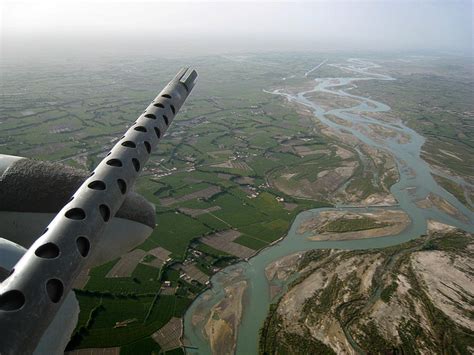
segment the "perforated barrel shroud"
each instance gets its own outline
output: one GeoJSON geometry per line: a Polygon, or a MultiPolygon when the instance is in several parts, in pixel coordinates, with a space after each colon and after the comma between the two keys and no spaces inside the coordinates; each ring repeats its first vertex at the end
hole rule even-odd
{"type": "Polygon", "coordinates": [[[57,312],[75,280],[87,262],[87,258],[97,245],[105,226],[116,213],[146,162],[193,88],[198,74],[193,70],[182,69],[153,101],[79,188],[68,203],[62,208],[46,229],[15,266],[11,274],[0,286],[0,355],[32,353],[57,312]]]}

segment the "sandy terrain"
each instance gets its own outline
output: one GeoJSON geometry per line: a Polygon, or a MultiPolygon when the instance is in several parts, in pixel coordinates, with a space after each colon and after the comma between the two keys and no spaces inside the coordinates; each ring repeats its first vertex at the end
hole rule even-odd
{"type": "Polygon", "coordinates": [[[439,149],[439,151],[446,155],[447,155],[460,161],[463,161],[463,159],[462,159],[453,153],[447,151],[442,149],[439,149]]]}
{"type": "Polygon", "coordinates": [[[430,208],[435,207],[441,211],[461,221],[468,222],[467,216],[465,216],[456,208],[450,203],[436,194],[430,193],[425,199],[417,201],[417,206],[421,208],[430,208]]]}
{"type": "Polygon", "coordinates": [[[301,224],[298,233],[303,234],[310,232],[313,234],[308,238],[314,240],[344,240],[380,237],[397,234],[404,230],[410,222],[408,215],[404,212],[400,210],[391,210],[381,209],[375,212],[358,212],[332,211],[325,211],[321,212],[313,218],[307,220],[301,224]],[[348,221],[362,218],[369,218],[373,219],[378,223],[388,224],[388,226],[383,226],[376,228],[358,231],[337,233],[324,231],[324,226],[333,221],[342,219],[348,221]]]}
{"type": "Polygon", "coordinates": [[[224,293],[223,297],[218,299],[216,303],[209,304],[210,299],[214,300],[211,295],[214,291],[210,289],[204,292],[198,301],[194,309],[191,320],[194,327],[201,329],[203,335],[208,341],[210,345],[212,354],[233,354],[235,350],[237,335],[237,329],[240,324],[242,314],[243,300],[244,295],[247,288],[247,282],[243,277],[243,269],[237,266],[225,274],[217,276],[222,278],[222,284],[224,293]]]}
{"type": "Polygon", "coordinates": [[[427,225],[427,231],[428,233],[435,232],[446,232],[453,231],[457,228],[455,227],[438,221],[432,220],[428,220],[427,225]]]}
{"type": "Polygon", "coordinates": [[[237,329],[240,323],[242,312],[242,299],[247,285],[247,281],[240,281],[225,287],[226,297],[220,302],[212,307],[211,312],[204,329],[211,346],[212,354],[224,355],[225,354],[234,354],[235,350],[237,335],[237,329]]]}
{"type": "Polygon", "coordinates": [[[395,129],[389,128],[376,124],[369,124],[368,127],[369,127],[371,131],[370,130],[369,136],[379,141],[379,142],[385,140],[385,139],[394,138],[402,135],[395,129]]]}
{"type": "Polygon", "coordinates": [[[429,295],[434,304],[443,312],[460,325],[472,330],[474,330],[474,319],[468,316],[474,312],[474,306],[465,300],[473,300],[474,292],[474,276],[472,273],[472,267],[474,264],[474,259],[472,255],[466,256],[454,255],[454,254],[441,251],[431,251],[429,252],[418,252],[411,255],[411,264],[416,272],[423,280],[429,295]]]}
{"type": "MultiPolygon", "coordinates": [[[[299,179],[299,171],[293,171],[289,168],[277,175],[269,176],[269,181],[274,187],[291,196],[323,200],[334,203],[355,203],[363,205],[377,204],[382,205],[394,205],[396,201],[390,192],[390,185],[399,178],[396,164],[392,156],[383,150],[370,147],[362,142],[352,134],[344,129],[337,131],[318,122],[313,122],[319,132],[348,146],[359,150],[363,164],[363,174],[353,175],[359,167],[359,159],[355,160],[355,153],[337,144],[332,144],[331,147],[336,147],[334,154],[343,160],[338,166],[318,172],[318,177],[310,179],[299,179]],[[374,180],[374,191],[369,195],[362,189],[361,184],[355,177],[374,180]],[[355,184],[351,186],[351,181],[355,181],[355,184]]],[[[281,146],[281,150],[293,152],[302,156],[324,151],[305,146],[305,142],[296,139],[284,140],[281,146]]],[[[384,128],[379,130],[386,135],[389,130],[384,128]]],[[[394,131],[393,135],[400,136],[399,132],[394,131]]],[[[374,125],[378,130],[380,126],[374,125]]],[[[398,137],[402,140],[407,138],[398,137]]]]}
{"type": "Polygon", "coordinates": [[[336,155],[340,157],[340,158],[344,160],[347,159],[351,158],[355,155],[352,152],[346,149],[341,147],[342,146],[336,146],[336,155]]]}
{"type": "Polygon", "coordinates": [[[300,253],[291,254],[269,264],[265,269],[265,274],[268,281],[275,279],[280,280],[286,280],[288,276],[294,273],[297,269],[298,262],[301,258],[305,252],[298,252],[300,253]]]}
{"type": "MultiPolygon", "coordinates": [[[[474,276],[472,272],[474,245],[473,235],[459,231],[450,226],[434,221],[428,221],[429,236],[403,245],[386,253],[375,250],[354,252],[333,250],[325,254],[320,254],[299,273],[307,275],[284,294],[277,307],[278,333],[268,333],[274,336],[269,342],[282,340],[286,334],[310,335],[330,347],[338,354],[356,354],[348,340],[347,332],[364,351],[376,353],[387,353],[391,349],[413,347],[424,354],[441,353],[448,348],[457,353],[464,346],[473,348],[472,338],[467,335],[474,333],[474,321],[471,315],[474,311],[472,300],[474,293],[474,276]],[[443,250],[423,247],[428,240],[438,245],[446,245],[447,249],[443,250]],[[453,343],[460,335],[466,336],[465,344],[456,343],[457,351],[453,350],[453,343]],[[465,247],[455,241],[460,238],[469,244],[465,247]],[[439,311],[447,318],[442,320],[439,311]],[[367,341],[368,336],[372,338],[371,342],[367,341]],[[373,349],[375,343],[379,348],[373,349]]],[[[278,277],[280,271],[285,278],[284,269],[294,269],[299,260],[296,253],[268,266],[265,273],[269,279],[278,277]]]]}
{"type": "Polygon", "coordinates": [[[345,120],[338,117],[334,115],[330,114],[325,116],[327,117],[327,118],[335,123],[340,125],[342,126],[349,127],[349,128],[353,127],[353,122],[351,121],[345,120]]]}
{"type": "Polygon", "coordinates": [[[361,143],[359,139],[354,136],[353,134],[348,131],[344,131],[339,132],[329,127],[320,125],[318,128],[321,132],[322,133],[327,136],[333,138],[337,140],[341,140],[346,144],[350,146],[356,146],[361,143]]]}
{"type": "MultiPolygon", "coordinates": [[[[398,180],[398,170],[392,156],[385,151],[371,147],[363,143],[354,136],[348,132],[343,131],[339,132],[331,128],[324,126],[320,128],[321,132],[329,137],[336,139],[352,147],[358,147],[363,154],[365,155],[367,162],[371,166],[364,167],[372,172],[381,171],[383,172],[379,179],[387,195],[390,195],[389,187],[383,185],[383,182],[385,178],[391,175],[393,176],[393,180],[398,180]],[[379,169],[380,166],[383,166],[383,169],[379,169]]],[[[406,137],[402,134],[397,133],[398,140],[404,142],[408,142],[408,137],[406,137]]],[[[353,191],[350,195],[357,195],[353,191]]],[[[346,199],[350,199],[351,196],[346,196],[346,199]]],[[[356,197],[356,202],[361,199],[356,197]]],[[[377,134],[372,132],[375,136],[377,134]]]]}
{"type": "Polygon", "coordinates": [[[394,124],[398,124],[402,123],[399,117],[398,116],[397,118],[395,113],[391,111],[387,111],[389,112],[367,112],[363,115],[371,118],[375,119],[378,121],[394,124]]]}
{"type": "Polygon", "coordinates": [[[389,194],[384,194],[376,193],[370,195],[365,199],[361,201],[359,205],[362,206],[392,206],[396,204],[397,202],[393,195],[389,194]]]}
{"type": "Polygon", "coordinates": [[[312,101],[316,103],[317,105],[322,107],[326,111],[333,109],[348,108],[360,105],[359,104],[359,101],[351,98],[343,97],[337,95],[317,92],[314,92],[306,96],[312,101]]]}
{"type": "MultiPolygon", "coordinates": [[[[337,262],[327,264],[315,263],[307,268],[317,270],[317,272],[312,273],[305,279],[294,287],[284,295],[279,305],[278,310],[283,319],[285,329],[290,332],[301,333],[303,328],[300,317],[305,317],[304,325],[310,332],[313,337],[331,347],[339,353],[344,354],[352,354],[354,353],[345,336],[341,326],[338,321],[331,312],[324,313],[319,320],[315,321],[311,315],[303,312],[303,308],[306,301],[314,296],[319,290],[324,289],[335,276],[346,282],[351,278],[358,277],[371,281],[376,269],[380,264],[380,260],[377,254],[368,255],[362,262],[357,257],[347,258],[341,258],[341,251],[337,251],[330,255],[336,258],[337,262]],[[352,273],[356,269],[356,276],[352,273]]],[[[369,281],[361,282],[360,291],[362,295],[367,294],[369,281]]],[[[343,302],[344,298],[340,295],[338,303],[343,302]]]]}

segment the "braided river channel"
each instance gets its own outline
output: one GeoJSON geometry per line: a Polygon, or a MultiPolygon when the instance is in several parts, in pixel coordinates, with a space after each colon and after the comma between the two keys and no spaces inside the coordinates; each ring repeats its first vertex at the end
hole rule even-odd
{"type": "MultiPolygon", "coordinates": [[[[303,235],[297,233],[299,225],[324,210],[371,211],[372,207],[337,206],[333,208],[322,208],[305,211],[297,216],[286,236],[276,243],[268,247],[248,260],[227,267],[215,274],[211,279],[211,288],[202,293],[187,310],[184,321],[184,335],[188,354],[212,354],[209,342],[205,335],[204,327],[207,320],[196,316],[208,312],[226,297],[225,287],[229,285],[229,279],[241,282],[245,281],[247,286],[242,300],[242,316],[238,330],[236,349],[237,354],[258,354],[259,330],[262,326],[266,317],[271,303],[275,301],[270,295],[270,285],[265,275],[265,268],[274,261],[291,254],[312,249],[344,249],[348,250],[381,248],[402,243],[426,234],[429,219],[452,225],[469,232],[474,232],[474,213],[434,181],[433,172],[459,184],[469,184],[463,179],[435,170],[421,158],[420,154],[425,138],[401,122],[389,123],[363,115],[369,113],[390,111],[390,107],[373,99],[350,94],[348,88],[358,81],[377,80],[387,81],[396,79],[380,73],[380,66],[365,60],[349,59],[343,64],[331,64],[349,73],[353,73],[354,77],[324,78],[315,78],[313,89],[295,94],[286,93],[282,90],[275,90],[267,93],[281,96],[294,103],[304,106],[313,112],[313,120],[329,127],[336,131],[348,131],[363,143],[389,153],[395,160],[399,174],[399,181],[391,186],[391,193],[399,203],[397,207],[407,213],[411,221],[400,234],[383,237],[341,241],[316,241],[308,239],[309,234],[303,235]],[[308,98],[309,94],[319,92],[357,101],[354,107],[331,109],[326,111],[308,98]],[[425,198],[431,193],[436,194],[454,206],[465,218],[457,219],[434,207],[421,209],[415,202],[425,198]],[[367,125],[376,125],[397,132],[399,136],[379,140],[367,135],[371,130],[367,125]],[[341,125],[327,118],[330,114],[341,120],[351,125],[341,125]],[[402,135],[410,139],[399,139],[402,135]]],[[[474,207],[473,203],[467,196],[469,206],[474,207]]],[[[290,277],[286,284],[295,279],[290,277]]],[[[324,62],[314,68],[319,68],[324,62]]]]}

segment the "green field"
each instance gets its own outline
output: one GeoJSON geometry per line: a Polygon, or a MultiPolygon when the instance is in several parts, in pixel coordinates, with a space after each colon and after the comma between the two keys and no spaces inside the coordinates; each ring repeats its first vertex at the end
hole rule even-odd
{"type": "MultiPolygon", "coordinates": [[[[192,263],[207,276],[239,259],[226,252],[201,243],[200,237],[232,229],[242,233],[234,242],[258,251],[284,236],[297,214],[303,210],[330,205],[340,199],[339,189],[346,184],[348,192],[363,198],[375,193],[386,193],[397,178],[389,174],[379,187],[371,182],[385,171],[385,157],[372,157],[366,152],[368,164],[364,164],[351,146],[324,134],[308,112],[301,112],[282,98],[265,92],[282,86],[282,78],[293,72],[296,76],[285,81],[287,88],[302,86],[305,71],[325,59],[339,60],[348,56],[335,53],[274,53],[248,56],[249,61],[234,61],[217,55],[184,60],[145,57],[97,58],[86,63],[73,58],[68,62],[5,65],[2,77],[4,92],[0,109],[0,153],[61,162],[90,172],[174,74],[191,60],[199,75],[198,84],[142,172],[134,189],[156,206],[157,228],[139,248],[147,252],[160,246],[170,252],[171,260],[160,269],[143,263],[154,261],[150,254],[137,265],[130,277],[110,278],[105,277],[119,259],[89,270],[90,279],[82,291],[77,291],[81,313],[70,349],[121,346],[123,353],[149,353],[160,349],[149,336],[174,316],[180,317],[191,302],[206,286],[198,282],[180,279],[180,267],[185,260],[192,263]],[[346,177],[336,173],[325,185],[318,185],[321,176],[338,168],[355,166],[346,177]],[[178,288],[175,295],[160,295],[160,289],[166,280],[178,288]],[[197,198],[191,196],[207,189],[217,189],[217,193],[197,198]],[[339,147],[350,151],[354,156],[342,159],[337,153],[339,147]],[[137,319],[125,327],[114,329],[114,324],[129,319],[137,319]],[[170,198],[176,200],[168,205],[162,202],[170,198]]],[[[444,81],[437,77],[405,75],[402,80],[391,82],[360,82],[353,92],[364,93],[389,104],[400,117],[428,137],[424,152],[427,158],[464,176],[472,176],[472,133],[465,112],[473,112],[472,103],[460,99],[469,87],[444,81]],[[431,101],[420,106],[416,91],[428,89],[431,101]],[[461,164],[437,148],[464,157],[461,164]],[[441,95],[444,100],[433,105],[441,95]],[[437,139],[438,132],[445,132],[437,139]]],[[[380,227],[369,221],[340,221],[329,227],[330,231],[337,232],[380,227]]],[[[339,68],[324,65],[316,75],[330,77],[342,74],[339,68]]],[[[463,195],[457,186],[441,180],[446,189],[461,199],[463,195]]]]}
{"type": "MultiPolygon", "coordinates": [[[[236,260],[234,256],[199,242],[201,236],[236,228],[242,235],[234,241],[257,251],[284,236],[292,220],[302,210],[328,204],[317,200],[298,200],[266,183],[271,173],[286,166],[316,161],[280,151],[281,141],[307,136],[308,122],[283,105],[280,99],[261,91],[271,86],[277,73],[262,72],[260,67],[244,66],[218,58],[196,59],[196,67],[200,75],[199,84],[150,161],[135,188],[156,206],[157,227],[152,234],[139,248],[147,252],[160,246],[171,252],[172,261],[161,269],[143,264],[156,259],[149,254],[136,266],[130,277],[111,278],[105,277],[119,260],[115,260],[90,270],[90,278],[84,289],[76,291],[81,309],[79,322],[69,349],[120,346],[123,354],[159,352],[159,346],[149,337],[173,316],[180,317],[190,302],[206,286],[182,280],[176,266],[192,257],[197,268],[208,275],[236,260]],[[245,76],[246,80],[233,80],[232,84],[215,79],[219,71],[230,72],[236,79],[245,76]],[[220,192],[203,198],[186,198],[192,194],[209,188],[218,188],[220,192]],[[160,295],[159,291],[166,280],[178,288],[175,295],[160,295]],[[211,210],[194,216],[180,209],[211,210]],[[134,320],[124,327],[114,328],[115,324],[126,320],[134,320]],[[202,255],[197,259],[190,254],[190,245],[202,255]],[[170,206],[160,202],[166,198],[177,199],[170,206]],[[277,197],[295,205],[290,210],[277,197]]],[[[19,91],[21,81],[35,75],[42,78],[29,84],[29,96],[36,98],[26,106],[14,96],[6,97],[0,111],[3,117],[0,138],[3,153],[57,161],[88,170],[93,169],[113,143],[139,114],[181,64],[165,60],[143,61],[129,60],[140,67],[140,74],[126,74],[108,76],[116,66],[127,65],[127,61],[103,63],[99,61],[88,63],[86,70],[74,70],[74,63],[39,68],[33,75],[27,68],[17,67],[4,78],[11,92],[19,91]]],[[[289,58],[283,57],[278,59],[284,64],[289,58]]],[[[322,136],[314,139],[326,144],[322,136]]]]}
{"type": "Polygon", "coordinates": [[[375,219],[367,217],[361,218],[353,218],[349,219],[345,218],[340,218],[336,220],[331,221],[327,223],[321,227],[322,231],[327,232],[343,233],[346,232],[366,230],[385,227],[391,224],[376,221],[375,219]]]}

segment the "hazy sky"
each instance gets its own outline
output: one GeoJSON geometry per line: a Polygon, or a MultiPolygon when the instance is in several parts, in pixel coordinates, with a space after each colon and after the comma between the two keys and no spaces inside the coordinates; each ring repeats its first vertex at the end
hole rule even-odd
{"type": "Polygon", "coordinates": [[[2,46],[4,54],[20,50],[43,51],[49,48],[89,51],[106,50],[177,51],[221,52],[271,50],[451,50],[473,53],[473,10],[472,1],[439,0],[435,1],[408,1],[382,0],[378,1],[334,0],[280,2],[270,1],[222,1],[218,2],[196,1],[115,1],[99,0],[93,1],[39,0],[30,2],[2,0],[2,46]]]}

